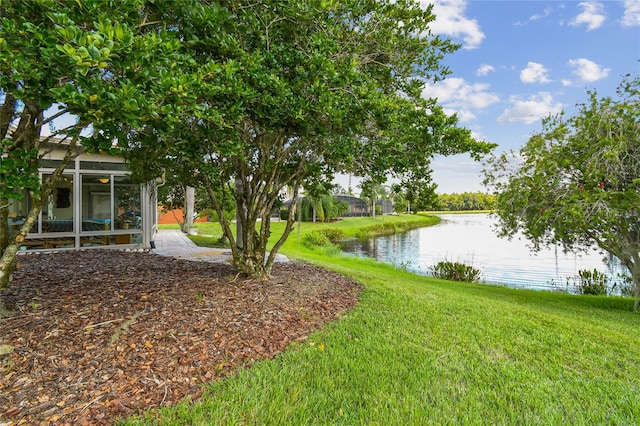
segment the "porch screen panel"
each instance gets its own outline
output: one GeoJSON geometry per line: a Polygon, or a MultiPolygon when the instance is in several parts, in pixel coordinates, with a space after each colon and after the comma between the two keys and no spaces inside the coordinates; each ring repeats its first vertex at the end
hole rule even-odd
{"type": "MultiPolygon", "coordinates": [[[[11,235],[19,232],[27,217],[32,207],[32,200],[29,191],[21,190],[22,198],[9,200],[7,217],[8,223],[8,229],[11,235]]],[[[37,219],[30,231],[32,233],[39,232],[39,222],[37,219]]]]}
{"type": "MultiPolygon", "coordinates": [[[[42,232],[70,233],[74,233],[74,201],[75,195],[73,189],[74,176],[71,174],[64,174],[51,193],[43,205],[42,214],[42,232]]],[[[44,174],[42,179],[44,183],[51,178],[51,174],[44,174]]]]}
{"type": "Polygon", "coordinates": [[[132,183],[129,176],[114,176],[114,223],[115,229],[142,229],[141,200],[140,185],[132,183]]]}
{"type": "Polygon", "coordinates": [[[106,174],[102,175],[82,174],[82,203],[81,207],[82,223],[82,232],[96,232],[110,230],[112,221],[111,213],[112,199],[111,191],[112,183],[112,176],[106,174]]]}

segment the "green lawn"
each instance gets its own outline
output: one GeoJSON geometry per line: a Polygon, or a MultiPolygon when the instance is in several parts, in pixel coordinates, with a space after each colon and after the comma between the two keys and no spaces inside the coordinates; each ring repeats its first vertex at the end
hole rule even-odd
{"type": "Polygon", "coordinates": [[[341,228],[349,235],[355,235],[359,226],[375,226],[397,220],[417,220],[416,216],[341,221],[334,224],[303,224],[299,232],[294,230],[282,253],[308,261],[349,276],[365,284],[360,303],[341,320],[310,336],[273,360],[261,362],[225,380],[213,383],[200,401],[166,408],[145,420],[130,420],[129,424],[262,424],[285,425],[312,424],[378,425],[471,424],[607,424],[636,425],[640,416],[640,315],[632,312],[633,300],[614,297],[579,296],[475,284],[454,283],[413,275],[371,260],[328,254],[335,251],[309,249],[300,243],[305,233],[325,227],[341,228]]]}

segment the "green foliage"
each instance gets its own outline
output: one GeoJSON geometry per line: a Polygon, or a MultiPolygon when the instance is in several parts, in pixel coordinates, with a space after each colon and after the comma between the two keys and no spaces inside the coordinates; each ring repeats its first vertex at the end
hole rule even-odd
{"type": "Polygon", "coordinates": [[[210,221],[217,221],[219,220],[218,215],[215,209],[207,208],[202,210],[198,211],[198,216],[201,217],[205,217],[209,218],[210,221]]]}
{"type": "Polygon", "coordinates": [[[632,277],[626,274],[618,274],[618,280],[619,278],[618,284],[620,291],[621,296],[632,297],[634,294],[634,285],[632,277]]]}
{"type": "Polygon", "coordinates": [[[610,280],[606,274],[602,273],[595,269],[593,271],[587,270],[582,270],[578,271],[578,276],[573,279],[568,279],[567,284],[568,286],[572,284],[579,294],[588,295],[603,295],[605,296],[609,294],[610,280]]]}
{"type": "Polygon", "coordinates": [[[600,295],[604,296],[618,294],[627,297],[633,296],[633,282],[630,276],[623,274],[618,274],[618,279],[614,279],[603,273],[595,269],[593,270],[579,270],[577,277],[568,277],[566,283],[568,287],[575,289],[578,294],[589,295],[600,295]]]}
{"type": "MultiPolygon", "coordinates": [[[[77,1],[32,0],[28,1],[2,1],[0,7],[0,200],[0,251],[3,255],[0,266],[0,287],[10,275],[18,236],[9,233],[6,218],[9,201],[30,196],[31,211],[24,213],[27,218],[25,224],[35,221],[44,200],[55,186],[67,162],[76,157],[82,150],[107,154],[127,152],[128,144],[146,123],[154,122],[154,129],[168,128],[183,117],[169,112],[178,110],[183,97],[170,91],[188,74],[186,67],[177,72],[168,70],[185,65],[185,58],[179,51],[181,44],[174,33],[146,20],[153,12],[150,4],[136,0],[108,1],[77,1]],[[52,152],[59,159],[66,158],[53,174],[50,182],[41,184],[37,166],[39,157],[52,152]],[[43,127],[49,127],[50,135],[44,136],[43,127]]],[[[24,236],[29,228],[26,224],[19,232],[24,236]]]]}
{"type": "Polygon", "coordinates": [[[358,238],[365,239],[377,236],[391,235],[397,232],[398,225],[394,223],[380,223],[378,224],[364,227],[360,230],[358,234],[358,238]]]}
{"type": "Polygon", "coordinates": [[[495,195],[478,192],[473,193],[465,192],[460,194],[456,193],[448,194],[437,194],[436,210],[449,211],[489,210],[494,210],[496,206],[496,199],[495,195]]]}
{"type": "Polygon", "coordinates": [[[345,235],[343,230],[335,228],[325,228],[320,231],[330,242],[335,244],[339,242],[344,239],[345,235]]]}
{"type": "MultiPolygon", "coordinates": [[[[168,3],[155,19],[168,21],[183,42],[181,51],[191,56],[192,62],[182,74],[194,77],[181,85],[188,100],[195,96],[196,102],[182,107],[182,122],[169,129],[160,122],[159,127],[169,131],[157,136],[155,128],[138,135],[136,160],[144,170],[155,170],[163,163],[209,188],[227,188],[235,201],[243,234],[236,236],[228,225],[223,230],[230,240],[239,266],[248,275],[264,275],[270,271],[272,257],[266,263],[252,261],[263,256],[271,225],[268,216],[279,200],[279,195],[285,187],[290,189],[326,187],[336,172],[349,172],[380,183],[391,173],[409,183],[429,179],[431,156],[471,151],[475,155],[488,151],[491,145],[475,141],[468,130],[458,127],[457,118],[446,114],[434,101],[421,98],[423,83],[443,78],[449,71],[441,62],[441,58],[460,47],[431,33],[428,28],[435,18],[430,7],[424,8],[416,1],[395,2],[315,1],[309,2],[260,2],[222,8],[204,2],[168,3]],[[243,244],[233,244],[236,237],[243,244]]],[[[339,215],[323,202],[315,205],[317,219],[329,220],[339,215]]],[[[212,201],[219,214],[223,213],[221,194],[211,191],[212,201]]],[[[274,254],[287,238],[292,226],[288,229],[272,250],[274,254]]]]}
{"type": "Polygon", "coordinates": [[[635,310],[640,306],[640,247],[638,243],[640,226],[640,155],[640,77],[626,77],[618,87],[619,100],[608,97],[599,99],[596,92],[589,92],[589,102],[578,105],[578,112],[575,116],[567,118],[562,114],[544,119],[542,131],[532,136],[515,160],[505,154],[493,158],[488,164],[486,181],[496,189],[499,224],[502,235],[510,236],[520,231],[531,241],[535,249],[548,245],[561,244],[565,249],[575,251],[595,246],[618,258],[631,275],[636,299],[635,310]]]}
{"type": "Polygon", "coordinates": [[[419,180],[417,181],[413,181],[409,183],[405,183],[404,186],[406,188],[405,197],[412,212],[423,211],[433,209],[437,204],[436,185],[428,180],[419,180]]]}
{"type": "MultiPolygon", "coordinates": [[[[329,222],[337,219],[348,210],[348,203],[339,201],[335,196],[329,195],[322,195],[324,196],[312,197],[303,197],[298,201],[300,210],[301,220],[306,222],[310,221],[325,222],[329,222]]],[[[296,220],[298,217],[298,213],[296,213],[296,220]]],[[[288,212],[286,210],[285,219],[288,212]]]]}
{"type": "Polygon", "coordinates": [[[326,247],[337,244],[341,240],[344,238],[344,233],[342,230],[334,228],[326,228],[310,232],[304,235],[303,240],[303,244],[310,248],[317,247],[326,247]]]}
{"type": "Polygon", "coordinates": [[[437,278],[453,281],[474,283],[479,281],[481,277],[481,271],[470,265],[465,264],[461,262],[449,261],[441,261],[429,268],[433,276],[437,278]]]}
{"type": "Polygon", "coordinates": [[[303,244],[309,248],[318,247],[322,247],[331,244],[330,239],[320,231],[314,231],[304,235],[303,240],[303,244]]]}

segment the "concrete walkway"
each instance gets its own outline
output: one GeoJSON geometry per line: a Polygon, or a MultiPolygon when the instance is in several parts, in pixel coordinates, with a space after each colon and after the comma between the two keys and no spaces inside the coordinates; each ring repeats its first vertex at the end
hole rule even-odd
{"type": "MultiPolygon", "coordinates": [[[[232,258],[232,253],[230,249],[226,249],[199,247],[189,239],[187,235],[177,229],[160,229],[156,234],[154,239],[155,247],[151,251],[159,255],[168,256],[185,259],[212,262],[230,262],[232,258]]],[[[276,262],[286,262],[289,260],[283,255],[278,254],[276,257],[276,262]]]]}

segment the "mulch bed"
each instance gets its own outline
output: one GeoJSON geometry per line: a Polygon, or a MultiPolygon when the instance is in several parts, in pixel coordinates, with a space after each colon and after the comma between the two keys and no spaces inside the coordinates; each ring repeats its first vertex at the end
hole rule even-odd
{"type": "Polygon", "coordinates": [[[231,265],[181,260],[148,253],[98,250],[19,256],[20,267],[9,286],[0,296],[17,310],[16,316],[0,319],[0,344],[13,346],[13,352],[0,356],[0,425],[41,424],[109,424],[118,418],[130,416],[148,408],[173,404],[187,396],[195,399],[200,396],[206,383],[226,376],[238,368],[280,353],[292,342],[304,339],[311,331],[337,318],[356,303],[361,287],[345,277],[298,262],[276,265],[270,280],[243,280],[231,265]]]}

